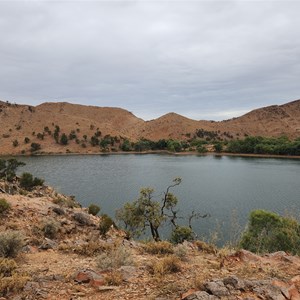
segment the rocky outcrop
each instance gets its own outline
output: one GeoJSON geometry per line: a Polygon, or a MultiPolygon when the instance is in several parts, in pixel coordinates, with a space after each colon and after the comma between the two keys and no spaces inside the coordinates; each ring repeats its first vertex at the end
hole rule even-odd
{"type": "Polygon", "coordinates": [[[185,295],[180,299],[185,300],[206,300],[229,299],[241,299],[245,300],[256,299],[281,300],[296,300],[300,299],[300,295],[296,285],[300,283],[299,276],[294,277],[293,279],[287,282],[279,280],[245,280],[241,279],[236,276],[232,276],[222,279],[216,279],[205,283],[203,291],[191,292],[185,295]]]}

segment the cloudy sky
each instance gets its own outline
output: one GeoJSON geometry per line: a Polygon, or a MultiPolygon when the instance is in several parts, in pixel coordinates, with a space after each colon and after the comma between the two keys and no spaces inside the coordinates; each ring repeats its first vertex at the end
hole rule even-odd
{"type": "Polygon", "coordinates": [[[90,105],[122,107],[147,120],[158,117],[168,112],[176,112],[191,118],[220,120],[238,116],[252,109],[263,106],[283,103],[300,98],[300,1],[225,1],[190,1],[151,0],[121,1],[0,1],[0,100],[36,105],[46,101],[65,101],[90,105]]]}

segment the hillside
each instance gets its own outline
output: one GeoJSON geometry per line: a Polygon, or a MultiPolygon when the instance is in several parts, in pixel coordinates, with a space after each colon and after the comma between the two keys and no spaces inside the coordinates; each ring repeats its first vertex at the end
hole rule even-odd
{"type": "Polygon", "coordinates": [[[243,250],[218,249],[201,241],[188,242],[175,246],[167,242],[153,243],[141,243],[125,238],[125,233],[111,226],[105,234],[100,231],[104,218],[87,214],[87,209],[78,207],[72,198],[58,193],[50,187],[44,186],[38,187],[30,191],[21,189],[17,182],[9,183],[0,180],[1,215],[0,222],[0,297],[4,299],[106,299],[159,300],[166,299],[183,300],[254,299],[293,300],[300,299],[300,279],[299,275],[300,259],[282,251],[262,256],[243,250]],[[5,200],[10,205],[9,209],[3,210],[5,200]],[[14,253],[8,252],[8,248],[20,249],[14,253]],[[7,245],[11,241],[9,248],[2,247],[3,244],[7,245]],[[4,254],[9,254],[7,258],[3,258],[4,254]],[[22,241],[22,246],[18,241],[22,241]]]}
{"type": "Polygon", "coordinates": [[[247,135],[274,137],[285,135],[292,139],[300,136],[300,99],[280,106],[276,105],[257,109],[237,118],[218,122],[212,121],[195,121],[174,113],[170,113],[151,121],[145,121],[120,108],[99,107],[65,103],[44,103],[35,107],[27,105],[22,105],[0,102],[0,154],[30,154],[30,143],[37,143],[41,145],[41,151],[45,153],[64,153],[68,152],[83,153],[99,153],[99,147],[92,147],[90,141],[93,136],[102,139],[107,137],[118,146],[126,139],[136,141],[143,138],[155,141],[162,139],[174,139],[183,140],[195,135],[196,131],[200,129],[209,132],[215,132],[220,139],[243,137],[247,135]],[[56,126],[59,126],[59,137],[64,133],[68,136],[72,135],[73,139],[63,146],[56,142],[53,137],[56,126]]]}

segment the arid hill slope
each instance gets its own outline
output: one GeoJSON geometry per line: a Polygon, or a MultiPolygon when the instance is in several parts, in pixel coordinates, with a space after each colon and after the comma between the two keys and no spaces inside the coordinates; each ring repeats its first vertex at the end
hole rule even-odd
{"type": "Polygon", "coordinates": [[[158,243],[151,242],[143,243],[126,238],[126,233],[104,222],[106,218],[88,214],[88,209],[79,207],[72,197],[57,193],[54,189],[48,186],[39,186],[30,191],[22,189],[17,179],[12,183],[0,180],[1,215],[0,222],[0,299],[32,299],[47,299],[52,300],[83,299],[104,300],[108,299],[123,300],[156,300],[163,299],[186,300],[198,299],[209,300],[240,300],[253,299],[300,300],[300,258],[281,251],[263,256],[259,256],[245,250],[236,251],[228,248],[218,249],[214,246],[198,240],[175,245],[165,241],[158,243]]]}
{"type": "Polygon", "coordinates": [[[29,150],[31,142],[36,142],[40,143],[44,152],[55,153],[66,152],[65,148],[55,142],[52,136],[57,124],[60,128],[60,134],[64,133],[68,135],[73,130],[80,142],[71,141],[67,146],[69,151],[83,153],[96,152],[100,151],[92,148],[87,141],[86,147],[81,147],[85,135],[88,142],[97,130],[101,132],[101,137],[108,135],[126,138],[135,141],[141,138],[154,140],[174,138],[182,140],[194,134],[197,129],[203,129],[207,131],[218,131],[220,136],[244,137],[246,135],[277,136],[286,135],[291,138],[300,137],[300,99],[286,104],[270,106],[254,110],[240,117],[219,122],[211,121],[200,121],[192,120],[174,113],[170,113],[150,121],[144,121],[124,109],[118,108],[87,106],[67,103],[44,103],[35,107],[26,105],[17,105],[4,102],[0,102],[0,154],[17,154],[29,150]],[[37,138],[38,133],[45,135],[43,141],[37,138]],[[31,141],[26,144],[24,142],[25,136],[31,141]],[[18,141],[18,146],[13,146],[14,141],[18,141]],[[45,127],[49,127],[49,132],[45,132],[45,127]]]}

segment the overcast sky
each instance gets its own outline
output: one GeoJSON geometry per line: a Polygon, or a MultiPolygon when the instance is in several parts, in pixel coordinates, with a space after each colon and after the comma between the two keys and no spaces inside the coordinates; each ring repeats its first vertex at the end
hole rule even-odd
{"type": "Polygon", "coordinates": [[[188,1],[153,0],[120,1],[0,1],[0,100],[36,105],[48,101],[65,101],[90,105],[122,107],[147,120],[158,117],[168,112],[175,112],[194,119],[207,119],[220,120],[238,116],[252,109],[273,104],[280,104],[300,98],[300,1],[212,1],[188,1]]]}

